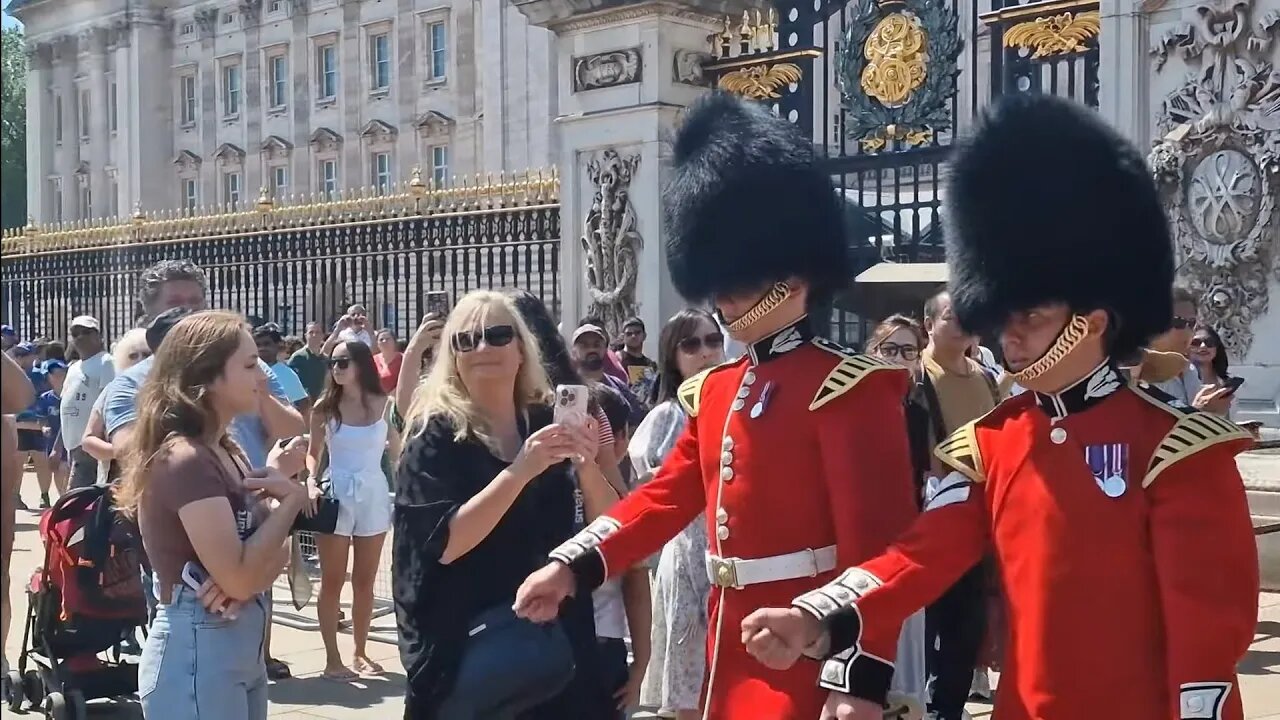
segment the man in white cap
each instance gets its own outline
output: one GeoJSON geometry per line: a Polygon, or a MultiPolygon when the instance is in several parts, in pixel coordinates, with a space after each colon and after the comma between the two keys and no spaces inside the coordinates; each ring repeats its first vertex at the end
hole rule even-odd
{"type": "Polygon", "coordinates": [[[93,406],[104,389],[114,378],[114,366],[110,355],[106,352],[98,319],[88,315],[79,315],[71,321],[69,332],[71,344],[81,358],[68,369],[61,396],[60,412],[63,442],[70,462],[70,488],[76,488],[94,484],[98,476],[99,462],[82,448],[82,441],[93,406]]]}

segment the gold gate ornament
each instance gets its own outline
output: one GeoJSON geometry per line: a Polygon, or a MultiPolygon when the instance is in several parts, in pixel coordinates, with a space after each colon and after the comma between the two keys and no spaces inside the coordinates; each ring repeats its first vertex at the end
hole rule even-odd
{"type": "Polygon", "coordinates": [[[803,76],[799,66],[791,63],[778,63],[771,65],[759,65],[742,68],[728,73],[720,78],[718,85],[721,89],[747,98],[759,100],[770,99],[777,99],[782,96],[776,91],[785,85],[799,82],[803,76]]]}
{"type": "Polygon", "coordinates": [[[1035,60],[1043,57],[1084,52],[1088,50],[1088,41],[1100,34],[1100,15],[1096,10],[1077,14],[1066,12],[1059,15],[1042,17],[1015,25],[1004,32],[1004,47],[1034,49],[1030,59],[1035,60]]]}
{"type": "Polygon", "coordinates": [[[927,72],[925,49],[927,38],[917,18],[898,12],[881,18],[864,43],[864,55],[868,62],[861,75],[860,86],[866,94],[878,100],[887,107],[901,107],[909,101],[913,92],[924,83],[927,72]]]}

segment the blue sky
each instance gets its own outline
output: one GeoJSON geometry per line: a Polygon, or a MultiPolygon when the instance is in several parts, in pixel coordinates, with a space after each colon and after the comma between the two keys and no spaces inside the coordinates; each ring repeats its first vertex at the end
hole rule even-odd
{"type": "MultiPolygon", "coordinates": [[[[21,24],[15,19],[5,12],[2,17],[4,18],[0,22],[4,28],[17,27],[21,27],[21,24]]],[[[0,6],[7,10],[7,8],[11,0],[0,0],[0,6]]]]}

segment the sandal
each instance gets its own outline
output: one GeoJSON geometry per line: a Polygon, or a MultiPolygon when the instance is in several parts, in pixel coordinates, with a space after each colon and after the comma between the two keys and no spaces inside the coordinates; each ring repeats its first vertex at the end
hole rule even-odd
{"type": "Polygon", "coordinates": [[[280,660],[272,658],[267,658],[265,662],[267,675],[270,680],[280,680],[292,677],[290,668],[287,664],[280,660]]]}

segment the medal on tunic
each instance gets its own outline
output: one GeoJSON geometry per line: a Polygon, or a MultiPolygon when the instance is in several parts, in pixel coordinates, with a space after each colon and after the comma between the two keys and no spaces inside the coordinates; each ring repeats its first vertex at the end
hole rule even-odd
{"type": "Polygon", "coordinates": [[[1097,485],[1108,498],[1120,498],[1127,490],[1126,476],[1128,461],[1128,445],[1121,443],[1093,445],[1085,447],[1086,461],[1097,485]]]}
{"type": "Polygon", "coordinates": [[[763,413],[767,405],[774,386],[772,381],[767,381],[758,400],[753,406],[750,412],[750,417],[753,419],[759,418],[763,413]]]}

